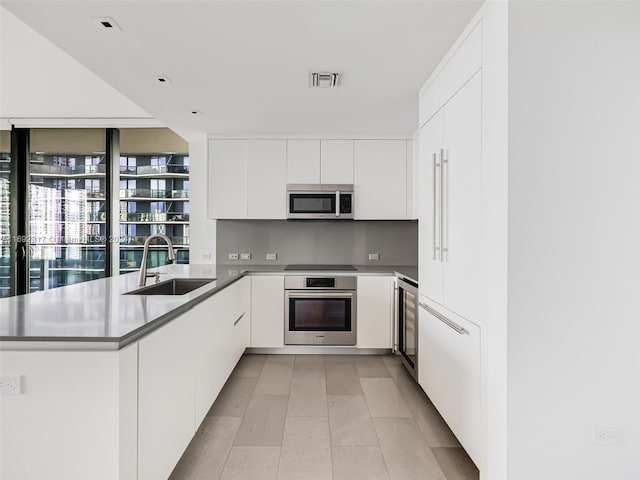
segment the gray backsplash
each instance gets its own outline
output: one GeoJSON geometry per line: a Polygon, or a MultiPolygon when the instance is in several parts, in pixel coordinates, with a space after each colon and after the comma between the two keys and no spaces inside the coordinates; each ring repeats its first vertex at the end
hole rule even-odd
{"type": "Polygon", "coordinates": [[[297,221],[275,220],[218,220],[217,225],[217,249],[216,256],[218,264],[319,264],[390,265],[417,265],[418,245],[417,221],[297,221]],[[251,253],[251,260],[229,261],[228,253],[251,253]],[[277,253],[277,260],[268,262],[265,258],[266,253],[277,253]],[[368,253],[378,253],[380,257],[379,261],[368,261],[368,253]]]}

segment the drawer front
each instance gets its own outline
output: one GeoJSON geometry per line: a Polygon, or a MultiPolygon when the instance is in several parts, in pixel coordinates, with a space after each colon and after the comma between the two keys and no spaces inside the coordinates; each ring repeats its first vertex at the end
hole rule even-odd
{"type": "Polygon", "coordinates": [[[481,400],[480,387],[481,370],[480,363],[480,327],[456,318],[454,322],[434,311],[425,309],[422,302],[419,317],[419,383],[471,457],[478,463],[480,451],[481,400]]]}

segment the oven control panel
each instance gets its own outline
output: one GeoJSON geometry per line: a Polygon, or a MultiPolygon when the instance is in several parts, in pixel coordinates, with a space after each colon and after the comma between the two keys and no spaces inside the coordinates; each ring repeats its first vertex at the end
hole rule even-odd
{"type": "Polygon", "coordinates": [[[344,290],[356,290],[357,286],[357,276],[309,276],[287,275],[285,277],[285,290],[303,290],[307,289],[312,290],[325,290],[329,291],[344,290]]]}
{"type": "Polygon", "coordinates": [[[321,277],[307,277],[306,280],[306,288],[335,288],[335,278],[321,277]]]}

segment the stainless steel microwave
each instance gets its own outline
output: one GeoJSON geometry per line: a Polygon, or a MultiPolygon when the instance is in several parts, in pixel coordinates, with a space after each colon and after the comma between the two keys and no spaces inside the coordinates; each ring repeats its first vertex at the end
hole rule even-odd
{"type": "Polygon", "coordinates": [[[354,193],[353,185],[345,184],[287,184],[287,219],[320,219],[349,220],[354,218],[354,193]]]}

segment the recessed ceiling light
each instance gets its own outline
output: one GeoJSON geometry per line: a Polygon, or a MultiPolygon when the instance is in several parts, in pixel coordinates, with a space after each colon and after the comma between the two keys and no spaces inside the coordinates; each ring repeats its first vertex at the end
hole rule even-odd
{"type": "Polygon", "coordinates": [[[333,88],[337,87],[342,73],[336,72],[310,72],[309,77],[309,86],[312,88],[333,88]]]}
{"type": "Polygon", "coordinates": [[[113,18],[109,17],[90,17],[102,30],[111,31],[122,31],[123,29],[119,25],[113,18]]]}
{"type": "Polygon", "coordinates": [[[164,84],[168,84],[173,83],[169,77],[164,75],[159,75],[154,77],[158,83],[164,84]]]}

